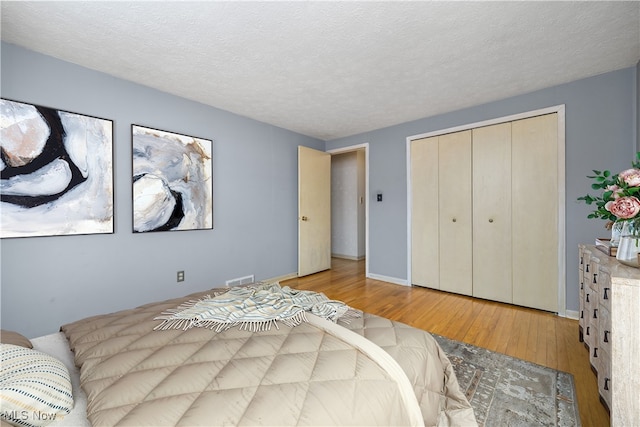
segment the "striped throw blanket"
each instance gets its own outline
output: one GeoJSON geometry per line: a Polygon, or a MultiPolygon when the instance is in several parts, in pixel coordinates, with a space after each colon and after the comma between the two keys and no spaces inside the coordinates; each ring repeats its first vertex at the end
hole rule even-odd
{"type": "Polygon", "coordinates": [[[163,320],[154,330],[180,329],[185,330],[194,327],[201,327],[213,329],[219,332],[236,326],[251,331],[269,330],[273,324],[278,328],[278,321],[288,326],[294,327],[306,320],[305,312],[310,312],[320,317],[336,322],[340,318],[346,319],[360,317],[361,313],[338,301],[328,299],[324,294],[311,291],[295,290],[288,287],[281,287],[279,283],[260,283],[243,287],[233,287],[221,294],[187,302],[174,309],[167,310],[153,320],[163,320]]]}

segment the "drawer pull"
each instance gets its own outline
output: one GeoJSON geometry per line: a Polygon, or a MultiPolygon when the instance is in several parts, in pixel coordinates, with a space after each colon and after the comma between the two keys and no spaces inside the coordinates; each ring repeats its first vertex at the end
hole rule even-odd
{"type": "Polygon", "coordinates": [[[598,348],[596,347],[594,347],[593,357],[596,358],[598,357],[597,352],[598,348]]]}
{"type": "Polygon", "coordinates": [[[597,283],[597,273],[594,273],[593,276],[593,283],[597,283]]]}
{"type": "Polygon", "coordinates": [[[604,385],[604,390],[609,390],[609,383],[610,379],[609,378],[605,378],[604,385]]]}
{"type": "Polygon", "coordinates": [[[587,292],[586,297],[586,301],[587,303],[590,302],[589,299],[589,295],[587,292]]]}
{"type": "Polygon", "coordinates": [[[583,256],[580,256],[580,265],[583,265],[584,264],[583,260],[583,256]]]}
{"type": "Polygon", "coordinates": [[[610,331],[605,330],[604,333],[604,342],[607,343],[609,342],[609,336],[608,338],[609,332],[610,331]]]}
{"type": "Polygon", "coordinates": [[[604,295],[603,297],[605,300],[610,298],[608,296],[608,291],[611,289],[607,288],[604,288],[604,295]]]}
{"type": "Polygon", "coordinates": [[[594,309],[594,311],[593,318],[595,319],[599,318],[597,316],[597,313],[598,309],[594,309]]]}
{"type": "Polygon", "coordinates": [[[587,326],[586,333],[586,335],[590,335],[590,326],[587,326]]]}
{"type": "Polygon", "coordinates": [[[583,290],[584,288],[584,284],[582,280],[580,283],[580,290],[583,290]]]}
{"type": "Polygon", "coordinates": [[[589,272],[589,268],[590,264],[586,264],[586,270],[584,271],[589,272]]]}
{"type": "Polygon", "coordinates": [[[584,312],[582,309],[580,313],[580,318],[583,319],[584,317],[584,312]]]}

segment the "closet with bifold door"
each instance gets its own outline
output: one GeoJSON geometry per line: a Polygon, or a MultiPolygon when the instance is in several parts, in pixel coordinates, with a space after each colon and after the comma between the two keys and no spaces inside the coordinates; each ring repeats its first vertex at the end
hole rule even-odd
{"type": "Polygon", "coordinates": [[[558,215],[559,186],[558,177],[558,113],[543,115],[418,139],[410,141],[411,217],[411,280],[412,284],[475,297],[556,312],[558,308],[558,274],[559,270],[558,215]]]}

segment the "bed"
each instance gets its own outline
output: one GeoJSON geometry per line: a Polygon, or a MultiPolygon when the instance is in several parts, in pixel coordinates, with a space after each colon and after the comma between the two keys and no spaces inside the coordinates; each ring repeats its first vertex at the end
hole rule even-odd
{"type": "MultiPolygon", "coordinates": [[[[264,295],[265,283],[241,288],[219,288],[118,312],[91,317],[61,326],[61,332],[74,356],[74,368],[78,370],[82,393],[69,417],[79,416],[95,426],[130,425],[134,426],[319,425],[477,425],[472,408],[460,390],[452,367],[444,352],[427,332],[371,314],[358,312],[316,293],[326,304],[312,300],[309,306],[290,313],[291,305],[279,311],[277,316],[259,306],[260,316],[238,318],[227,307],[239,305],[234,293],[264,295]],[[224,298],[235,298],[220,310],[224,298]],[[208,304],[205,316],[202,309],[204,303],[208,304]]],[[[283,289],[296,298],[316,298],[306,292],[268,283],[270,291],[283,289]]],[[[269,308],[282,306],[274,300],[269,300],[269,308]]],[[[66,418],[54,421],[56,425],[65,425],[66,418]]]]}

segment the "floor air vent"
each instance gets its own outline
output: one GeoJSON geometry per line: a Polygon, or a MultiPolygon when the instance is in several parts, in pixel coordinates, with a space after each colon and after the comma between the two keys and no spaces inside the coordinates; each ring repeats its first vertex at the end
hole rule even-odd
{"type": "Polygon", "coordinates": [[[249,284],[255,282],[255,276],[253,275],[249,275],[243,277],[227,280],[225,283],[227,287],[244,285],[249,284]]]}

